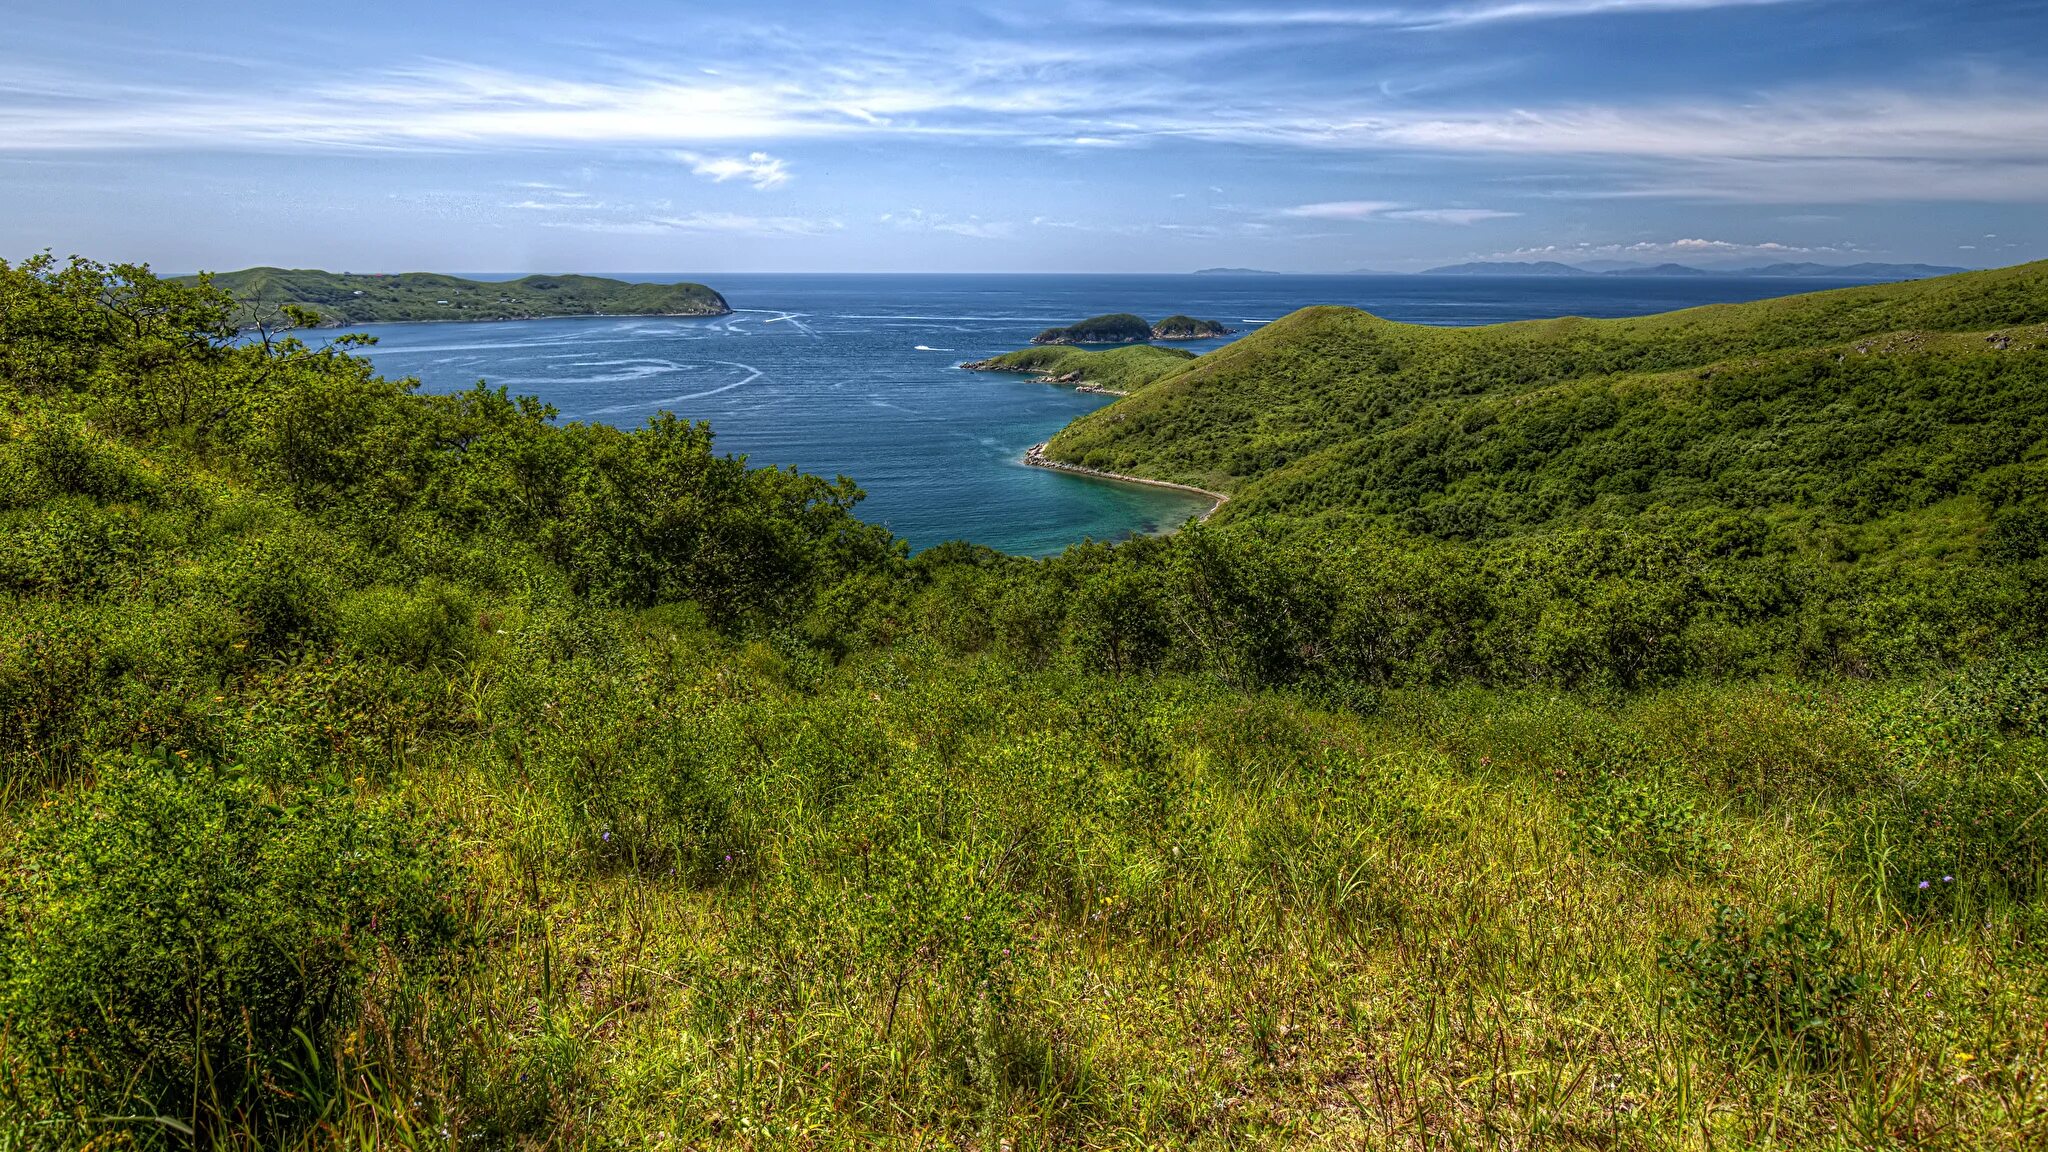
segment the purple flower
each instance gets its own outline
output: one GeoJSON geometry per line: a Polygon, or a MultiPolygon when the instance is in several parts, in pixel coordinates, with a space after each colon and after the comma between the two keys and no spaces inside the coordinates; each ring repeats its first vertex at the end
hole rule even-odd
{"type": "Polygon", "coordinates": [[[1945,875],[1941,878],[1943,883],[1952,883],[1954,879],[1952,875],[1945,875]]]}
{"type": "Polygon", "coordinates": [[[1926,890],[1931,886],[1929,881],[1924,880],[1919,882],[1918,886],[1920,890],[1926,890]]]}
{"type": "MultiPolygon", "coordinates": [[[[608,842],[611,838],[611,834],[608,830],[603,832],[601,838],[604,842],[608,842]]],[[[1923,887],[1926,887],[1923,882],[1923,887]]]]}

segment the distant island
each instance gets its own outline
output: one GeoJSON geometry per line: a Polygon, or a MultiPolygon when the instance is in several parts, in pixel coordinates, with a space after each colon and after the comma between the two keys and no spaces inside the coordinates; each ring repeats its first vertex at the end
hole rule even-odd
{"type": "Polygon", "coordinates": [[[1192,275],[1246,275],[1273,276],[1283,274],[1272,270],[1235,267],[1215,267],[1195,270],[1192,275]]]}
{"type": "Polygon", "coordinates": [[[1589,276],[1706,277],[1710,276],[1807,278],[1878,282],[1930,278],[1968,271],[1964,268],[1921,264],[1860,263],[1851,265],[1829,265],[1814,263],[1780,263],[1762,266],[1708,269],[1676,263],[1641,265],[1603,263],[1600,267],[1586,267],[1551,261],[1483,261],[1429,268],[1420,275],[1585,277],[1589,276]]]}
{"type": "Polygon", "coordinates": [[[1117,344],[1142,343],[1151,340],[1195,340],[1227,335],[1232,331],[1215,320],[1203,320],[1180,314],[1169,317],[1155,325],[1134,314],[1118,313],[1097,316],[1068,326],[1049,328],[1038,334],[1031,342],[1038,345],[1117,344]]]}
{"type": "MultiPolygon", "coordinates": [[[[243,303],[242,322],[252,326],[288,304],[314,312],[321,327],[411,321],[504,320],[583,315],[716,316],[732,311],[721,294],[699,283],[637,283],[583,275],[532,275],[510,281],[479,281],[432,273],[362,274],[262,267],[209,275],[211,282],[243,303]]],[[[201,277],[190,275],[179,280],[195,284],[201,277]]]]}

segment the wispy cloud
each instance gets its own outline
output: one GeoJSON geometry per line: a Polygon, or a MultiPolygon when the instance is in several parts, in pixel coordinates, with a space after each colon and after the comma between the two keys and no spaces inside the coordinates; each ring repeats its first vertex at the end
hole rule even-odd
{"type": "Polygon", "coordinates": [[[1290,217],[1329,220],[1397,220],[1444,224],[1467,225],[1483,221],[1516,217],[1520,213],[1484,208],[1415,208],[1397,202],[1375,201],[1338,201],[1306,204],[1283,209],[1278,214],[1290,217]]]}
{"type": "Polygon", "coordinates": [[[1401,207],[1400,203],[1380,201],[1342,201],[1315,203],[1300,205],[1281,210],[1281,215],[1304,218],[1346,220],[1369,219],[1401,207]]]}
{"type": "Polygon", "coordinates": [[[680,151],[675,154],[679,160],[690,165],[694,174],[707,177],[717,182],[739,179],[758,189],[768,189],[784,184],[791,178],[786,162],[763,151],[754,151],[745,156],[710,156],[688,151],[680,151]]]}
{"type": "Polygon", "coordinates": [[[1468,225],[1485,221],[1519,217],[1522,213],[1492,209],[1474,208],[1426,208],[1398,210],[1386,214],[1389,218],[1442,224],[1468,225]]]}
{"type": "Polygon", "coordinates": [[[1701,259],[1711,263],[1742,258],[1767,258],[1781,260],[1807,256],[1838,256],[1863,253],[1853,245],[1801,245],[1772,241],[1748,242],[1699,237],[1689,237],[1669,240],[1646,240],[1629,242],[1585,243],[1520,248],[1484,254],[1487,259],[1527,260],[1540,259],[1565,261],[1599,259],[1648,260],[1669,259],[1701,259]]]}
{"type": "Polygon", "coordinates": [[[938,232],[976,239],[1007,239],[1015,234],[1015,225],[1009,221],[985,220],[978,216],[956,217],[940,213],[930,213],[918,208],[913,208],[906,211],[881,214],[877,221],[904,230],[938,232]]]}
{"type": "Polygon", "coordinates": [[[1252,28],[1299,25],[1413,29],[1437,29],[1505,22],[1771,6],[1811,0],[1493,0],[1477,3],[1392,6],[1323,7],[1282,9],[1251,7],[1210,8],[1152,7],[1133,14],[1127,10],[1115,12],[1119,19],[1133,17],[1160,24],[1252,28]]]}
{"type": "Polygon", "coordinates": [[[568,221],[546,220],[545,226],[592,233],[634,235],[657,235],[673,233],[714,233],[765,236],[813,236],[842,230],[841,221],[790,216],[760,216],[736,213],[700,211],[674,215],[660,215],[614,219],[597,218],[568,221]]]}
{"type": "MultiPolygon", "coordinates": [[[[864,137],[1054,147],[1207,143],[1359,153],[1574,160],[1587,172],[1582,194],[1790,203],[1921,200],[2048,201],[2048,84],[1982,74],[1946,92],[1877,88],[1758,92],[1720,99],[1419,107],[1359,85],[1298,83],[1254,76],[1218,86],[1213,68],[1158,68],[1135,78],[1111,56],[1082,47],[985,44],[919,67],[903,54],[850,52],[830,67],[668,71],[649,65],[617,69],[600,82],[441,63],[247,96],[204,89],[148,89],[80,76],[63,84],[39,74],[31,96],[0,88],[0,154],[134,150],[558,150],[616,147],[667,148],[707,179],[771,188],[791,181],[790,163],[766,151],[736,151],[777,142],[864,137]]],[[[1441,22],[1706,5],[1704,0],[1500,0],[1496,3],[1370,10],[1422,12],[1441,22]]],[[[1467,224],[1490,218],[1478,210],[1388,206],[1417,220],[1467,224]]]]}

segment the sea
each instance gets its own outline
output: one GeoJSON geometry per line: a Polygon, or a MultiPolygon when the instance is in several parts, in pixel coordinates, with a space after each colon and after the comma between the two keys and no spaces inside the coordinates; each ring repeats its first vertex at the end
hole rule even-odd
{"type": "Polygon", "coordinates": [[[1454,326],[1562,316],[1621,317],[1844,286],[1834,281],[1750,278],[1203,275],[621,274],[642,281],[698,280],[720,290],[735,311],[717,318],[584,317],[521,321],[392,324],[361,327],[378,341],[367,353],[383,376],[417,378],[422,392],[458,392],[480,381],[545,400],[562,419],[636,428],[661,410],[712,424],[718,450],[744,456],[749,464],[852,477],[867,494],[857,513],[919,548],[962,539],[1019,555],[1047,555],[1085,539],[1108,540],[1172,530],[1207,508],[1207,500],[1190,494],[1027,467],[1025,450],[1114,398],[1014,375],[966,372],[960,364],[1023,347],[1042,329],[1109,312],[1132,312],[1153,320],[1178,312],[1221,321],[1238,332],[1227,338],[1174,345],[1206,352],[1306,305],[1350,304],[1391,320],[1454,326]]]}

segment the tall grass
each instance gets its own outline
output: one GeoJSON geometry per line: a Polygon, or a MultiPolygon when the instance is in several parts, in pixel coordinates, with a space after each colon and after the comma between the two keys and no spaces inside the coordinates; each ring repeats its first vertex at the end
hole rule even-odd
{"type": "MultiPolygon", "coordinates": [[[[2039,781],[2040,730],[1971,710],[1968,678],[1824,692],[1796,684],[1693,687],[1619,700],[1479,691],[1391,693],[1367,716],[1185,680],[1119,681],[966,662],[908,648],[822,673],[760,647],[726,653],[628,628],[606,655],[478,664],[463,689],[433,703],[442,730],[369,789],[445,820],[468,868],[483,945],[457,979],[424,985],[371,976],[350,1025],[290,1056],[299,1123],[210,1130],[217,1147],[1107,1147],[2030,1147],[2045,1135],[2043,1008],[2033,874],[1961,879],[1946,901],[1914,903],[1870,835],[1915,836],[1914,779],[2039,781]],[[1796,1019],[1728,981],[1806,980],[1821,953],[1832,1001],[1796,1019]],[[1709,949],[1721,978],[1670,958],[1709,949]]],[[[8,1039],[8,1137],[19,1146],[180,1143],[194,1116],[62,1115],[38,1089],[33,1054],[8,1039]]],[[[2014,821],[1992,852],[2029,860],[2031,828],[2014,821]]],[[[369,714],[341,724],[344,747],[383,722],[369,714]]]]}

